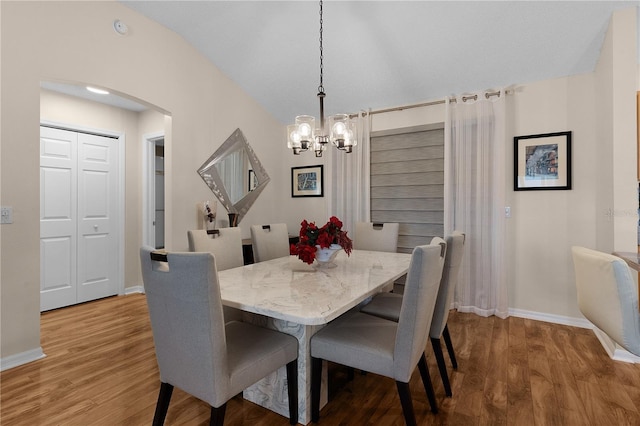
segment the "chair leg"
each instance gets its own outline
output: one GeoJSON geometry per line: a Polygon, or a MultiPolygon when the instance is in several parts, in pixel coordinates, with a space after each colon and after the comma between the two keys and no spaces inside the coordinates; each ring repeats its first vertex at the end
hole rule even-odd
{"type": "Polygon", "coordinates": [[[224,422],[225,415],[226,409],[226,403],[221,406],[217,408],[213,407],[211,409],[210,426],[223,426],[224,422]]]}
{"type": "Polygon", "coordinates": [[[430,404],[432,413],[436,414],[438,412],[437,403],[435,395],[427,365],[425,356],[424,351],[418,363],[419,369],[428,400],[430,404]]]}
{"type": "Polygon", "coordinates": [[[154,416],[152,424],[154,426],[162,426],[166,417],[174,386],[168,383],[161,382],[161,384],[154,416]]]}
{"type": "Polygon", "coordinates": [[[437,363],[439,370],[443,383],[446,395],[450,398],[452,395],[451,387],[448,376],[441,345],[440,339],[436,338],[430,338],[437,363]]]}
{"type": "Polygon", "coordinates": [[[312,364],[311,367],[311,422],[318,422],[319,418],[320,404],[321,378],[322,374],[322,359],[313,357],[311,357],[312,364]]]}
{"type": "Polygon", "coordinates": [[[347,381],[351,382],[352,381],[354,380],[354,368],[352,367],[347,367],[347,381]]]}
{"type": "Polygon", "coordinates": [[[445,325],[445,327],[443,331],[443,336],[452,365],[454,369],[457,369],[458,367],[455,355],[447,325],[445,325]]]}
{"type": "Polygon", "coordinates": [[[396,383],[404,415],[406,426],[416,426],[416,421],[412,402],[409,384],[404,382],[396,381],[396,383]]]}
{"type": "Polygon", "coordinates": [[[297,359],[296,359],[287,364],[286,368],[287,374],[288,400],[289,398],[289,414],[290,412],[289,420],[291,425],[296,425],[298,422],[298,366],[297,359]]]}

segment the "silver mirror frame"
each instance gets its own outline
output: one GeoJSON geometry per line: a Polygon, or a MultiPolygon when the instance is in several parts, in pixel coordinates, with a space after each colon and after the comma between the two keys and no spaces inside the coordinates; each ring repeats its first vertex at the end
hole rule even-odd
{"type": "Polygon", "coordinates": [[[239,223],[270,180],[270,178],[240,129],[238,128],[226,140],[202,165],[198,170],[198,173],[219,201],[229,213],[234,213],[238,215],[237,222],[239,223]],[[216,165],[221,162],[230,154],[241,149],[245,150],[258,183],[256,187],[234,204],[232,202],[227,190],[224,185],[222,179],[217,170],[216,165]]]}

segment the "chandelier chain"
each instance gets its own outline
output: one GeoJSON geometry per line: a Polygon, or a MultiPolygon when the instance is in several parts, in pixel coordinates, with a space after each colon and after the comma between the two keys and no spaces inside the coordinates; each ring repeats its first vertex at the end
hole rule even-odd
{"type": "Polygon", "coordinates": [[[320,9],[319,13],[320,21],[319,40],[320,60],[320,84],[318,88],[318,93],[324,93],[323,80],[323,2],[324,1],[320,0],[320,9]]]}

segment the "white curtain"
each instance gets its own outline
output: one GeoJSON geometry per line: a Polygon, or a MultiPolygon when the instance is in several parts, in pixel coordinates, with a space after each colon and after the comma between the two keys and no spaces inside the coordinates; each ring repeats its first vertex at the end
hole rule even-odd
{"type": "Polygon", "coordinates": [[[370,140],[371,118],[370,112],[361,111],[357,117],[358,127],[358,144],[353,148],[353,152],[348,154],[334,148],[328,147],[331,151],[328,159],[331,176],[331,181],[328,208],[328,216],[335,215],[343,222],[344,227],[352,238],[356,221],[370,221],[370,140]]]}
{"type": "Polygon", "coordinates": [[[499,96],[489,96],[487,92],[457,96],[455,102],[447,102],[447,123],[445,131],[445,212],[445,235],[456,229],[466,234],[464,259],[455,299],[455,307],[462,312],[473,312],[482,316],[495,315],[505,319],[508,315],[505,256],[505,206],[506,180],[505,98],[505,92],[501,90],[499,96]]]}
{"type": "Polygon", "coordinates": [[[223,161],[216,163],[216,168],[224,185],[232,205],[243,198],[246,192],[245,187],[246,180],[248,176],[245,179],[245,170],[248,170],[248,162],[246,154],[243,148],[243,150],[233,152],[227,155],[223,161]]]}

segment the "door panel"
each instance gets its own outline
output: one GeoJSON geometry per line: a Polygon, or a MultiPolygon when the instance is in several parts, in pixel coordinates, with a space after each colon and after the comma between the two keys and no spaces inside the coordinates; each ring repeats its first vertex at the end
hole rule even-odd
{"type": "Polygon", "coordinates": [[[76,168],[77,160],[77,134],[69,131],[41,127],[40,156],[40,198],[41,270],[41,310],[47,310],[76,303],[77,263],[77,176],[76,168]]]}
{"type": "Polygon", "coordinates": [[[117,171],[118,167],[116,151],[118,141],[110,138],[86,134],[78,134],[79,158],[79,211],[78,272],[78,303],[117,294],[117,266],[116,255],[118,247],[116,237],[117,209],[117,171]]]}

